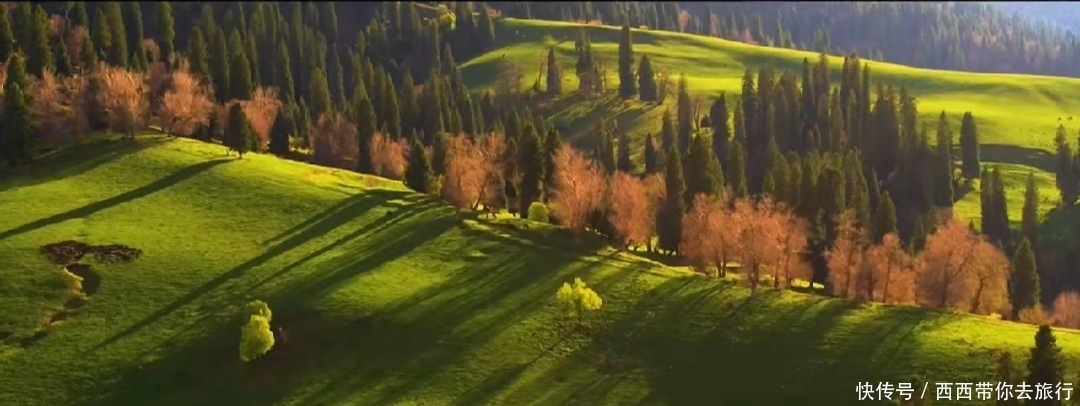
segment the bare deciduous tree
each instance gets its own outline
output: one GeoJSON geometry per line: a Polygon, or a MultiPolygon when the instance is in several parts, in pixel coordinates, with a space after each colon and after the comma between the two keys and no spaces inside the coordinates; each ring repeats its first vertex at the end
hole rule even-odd
{"type": "Polygon", "coordinates": [[[960,308],[967,306],[974,312],[997,311],[1005,299],[1005,286],[1007,279],[1007,261],[997,249],[983,238],[973,233],[967,226],[951,218],[927,238],[926,247],[918,256],[917,281],[917,298],[919,303],[925,306],[944,308],[960,308]]]}
{"type": "Polygon", "coordinates": [[[599,168],[579,152],[571,147],[563,145],[556,154],[555,159],[556,163],[554,195],[552,201],[553,211],[563,224],[577,235],[584,231],[591,213],[600,206],[603,197],[601,192],[604,187],[604,178],[599,168]]]}
{"type": "Polygon", "coordinates": [[[474,141],[468,136],[459,136],[448,137],[445,167],[440,195],[448,202],[455,207],[457,211],[475,206],[487,181],[487,174],[485,170],[485,163],[474,141]]]}
{"type": "MultiPolygon", "coordinates": [[[[644,178],[643,183],[647,197],[648,206],[647,217],[650,219],[655,219],[666,195],[666,189],[664,179],[660,174],[653,174],[644,178]]],[[[645,242],[648,251],[653,253],[653,248],[652,241],[655,234],[655,221],[649,221],[645,242]]]]}
{"type": "Polygon", "coordinates": [[[773,287],[777,289],[781,287],[791,287],[794,280],[799,279],[809,280],[812,275],[812,270],[803,258],[803,252],[809,232],[809,226],[805,220],[798,218],[792,210],[778,203],[768,208],[768,215],[776,225],[774,239],[777,249],[773,267],[773,287]]]}
{"type": "Polygon", "coordinates": [[[476,149],[482,166],[483,178],[480,198],[484,205],[498,210],[508,206],[504,192],[503,172],[504,162],[505,141],[502,134],[490,133],[475,141],[476,149]]]}
{"type": "Polygon", "coordinates": [[[322,115],[315,124],[308,129],[313,141],[313,162],[317,164],[345,169],[355,169],[357,163],[358,145],[358,135],[356,127],[349,122],[342,114],[322,115]]]}
{"type": "Polygon", "coordinates": [[[402,179],[404,174],[407,159],[408,145],[403,138],[396,140],[381,133],[376,133],[372,138],[369,147],[369,152],[371,159],[374,173],[382,177],[398,180],[402,179]]]}
{"type": "Polygon", "coordinates": [[[102,88],[97,96],[100,104],[108,114],[110,125],[114,131],[122,132],[131,140],[144,124],[149,107],[149,103],[147,95],[148,89],[144,75],[139,73],[130,71],[100,63],[96,73],[101,78],[102,88]]]}
{"type": "Polygon", "coordinates": [[[864,260],[863,249],[866,236],[865,232],[854,224],[854,212],[846,211],[839,215],[836,239],[831,247],[825,253],[832,293],[837,296],[847,298],[857,298],[856,281],[858,272],[861,268],[864,260]]]}
{"type": "Polygon", "coordinates": [[[871,247],[866,254],[866,265],[862,269],[873,274],[871,278],[859,277],[864,285],[859,288],[867,293],[868,300],[875,300],[878,293],[880,297],[880,301],[884,303],[914,303],[914,272],[912,268],[912,259],[905,249],[896,234],[891,233],[884,236],[882,242],[871,247]],[[879,282],[881,286],[865,286],[870,281],[879,282]]]}
{"type": "Polygon", "coordinates": [[[1058,295],[1053,304],[1053,313],[1055,322],[1059,326],[1070,328],[1080,328],[1080,293],[1073,291],[1067,291],[1058,295]]]}
{"type": "Polygon", "coordinates": [[[243,110],[251,125],[259,144],[259,150],[262,150],[269,143],[270,132],[278,113],[283,105],[278,98],[278,92],[277,88],[269,87],[258,87],[252,94],[251,100],[244,100],[240,101],[243,110]]]}
{"type": "Polygon", "coordinates": [[[77,140],[86,132],[88,125],[88,121],[82,101],[85,96],[87,81],[82,77],[58,78],[49,71],[45,71],[40,79],[34,82],[33,109],[38,121],[37,136],[45,143],[52,146],[61,145],[77,140]]]}
{"type": "Polygon", "coordinates": [[[652,225],[655,221],[655,217],[650,217],[650,203],[643,181],[637,177],[620,171],[612,178],[611,193],[611,206],[609,220],[614,227],[617,241],[621,247],[627,247],[635,243],[642,243],[651,236],[652,225]]]}
{"type": "Polygon", "coordinates": [[[771,208],[773,203],[766,196],[756,205],[747,199],[739,199],[735,201],[730,224],[737,232],[734,247],[734,257],[740,263],[745,282],[750,286],[751,295],[755,294],[761,276],[762,268],[775,262],[779,248],[776,242],[776,236],[779,232],[781,225],[777,217],[766,214],[771,208]]]}
{"type": "Polygon", "coordinates": [[[184,136],[193,136],[198,129],[208,124],[214,105],[212,99],[210,87],[200,83],[199,79],[185,69],[181,68],[171,74],[171,88],[164,94],[160,106],[159,116],[164,132],[169,135],[178,134],[184,136]]]}

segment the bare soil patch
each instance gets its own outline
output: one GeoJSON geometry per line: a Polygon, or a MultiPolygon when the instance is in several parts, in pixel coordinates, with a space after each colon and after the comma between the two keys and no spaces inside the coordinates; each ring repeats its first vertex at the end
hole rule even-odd
{"type": "Polygon", "coordinates": [[[130,262],[141,256],[142,250],[120,244],[92,245],[72,240],[67,240],[42,246],[40,250],[54,262],[59,265],[67,265],[78,261],[90,253],[99,261],[108,263],[121,262],[130,262]]]}

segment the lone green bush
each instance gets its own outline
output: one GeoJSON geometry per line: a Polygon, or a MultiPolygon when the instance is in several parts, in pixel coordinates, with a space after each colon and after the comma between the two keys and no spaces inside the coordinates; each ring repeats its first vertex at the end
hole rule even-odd
{"type": "Polygon", "coordinates": [[[529,205],[527,216],[529,220],[545,223],[549,223],[549,212],[548,207],[544,204],[540,202],[534,202],[529,205]]]}
{"type": "Polygon", "coordinates": [[[272,318],[272,313],[267,304],[259,299],[248,303],[245,307],[246,312],[249,316],[248,322],[242,327],[239,352],[240,358],[243,362],[248,362],[268,353],[275,343],[275,339],[270,327],[270,322],[272,318]]]}
{"type": "Polygon", "coordinates": [[[586,312],[598,310],[602,307],[603,302],[599,295],[585,284],[580,278],[575,278],[572,286],[570,283],[565,283],[560,287],[556,293],[556,303],[579,322],[580,322],[586,312]]]}

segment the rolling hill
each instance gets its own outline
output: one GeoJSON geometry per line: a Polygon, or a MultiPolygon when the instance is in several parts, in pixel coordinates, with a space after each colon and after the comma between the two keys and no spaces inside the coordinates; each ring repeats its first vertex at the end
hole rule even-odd
{"type": "MultiPolygon", "coordinates": [[[[981,143],[981,154],[983,163],[1000,166],[1009,189],[1007,195],[1011,220],[1018,223],[1023,202],[1023,179],[1029,171],[1035,173],[1044,198],[1039,211],[1045,215],[1057,202],[1052,173],[1053,136],[1059,124],[1064,124],[1072,135],[1080,124],[1080,100],[1070,96],[1080,93],[1080,79],[1014,74],[995,74],[921,69],[886,63],[869,61],[871,80],[897,86],[906,85],[918,101],[921,119],[934,123],[943,110],[953,122],[954,141],[958,143],[959,120],[964,112],[971,111],[976,119],[981,143]]],[[[570,92],[578,86],[572,71],[576,56],[574,44],[582,24],[505,18],[498,20],[499,48],[462,64],[462,75],[472,90],[481,91],[491,86],[501,64],[516,63],[523,73],[523,87],[532,86],[548,48],[554,48],[564,71],[564,95],[544,102],[543,110],[565,137],[587,144],[594,122],[600,117],[614,118],[622,131],[631,134],[634,154],[640,155],[646,133],[659,133],[661,116],[666,109],[676,109],[671,97],[662,107],[618,100],[613,93],[589,101],[570,92]]],[[[701,97],[705,109],[723,91],[730,97],[739,93],[746,68],[757,69],[770,64],[780,69],[801,72],[803,58],[816,61],[819,55],[809,52],[752,45],[715,38],[678,33],[633,29],[634,56],[648,55],[654,69],[665,69],[674,76],[685,73],[691,97],[701,97]]],[[[608,89],[617,89],[618,77],[616,73],[619,27],[585,25],[594,51],[608,71],[608,89]]],[[[963,218],[978,221],[980,214],[978,190],[965,195],[955,206],[956,213],[963,218]]],[[[839,83],[843,56],[834,56],[830,59],[833,69],[832,83],[839,83]]]]}
{"type": "MultiPolygon", "coordinates": [[[[260,155],[225,159],[222,147],[190,140],[146,136],[132,142],[107,139],[47,157],[18,172],[3,173],[0,190],[0,260],[0,403],[9,405],[107,404],[204,405],[461,404],[791,404],[813,399],[835,404],[855,403],[855,382],[921,380],[960,382],[991,380],[994,350],[1010,349],[1021,368],[1035,330],[1032,326],[914,308],[855,304],[804,293],[765,291],[751,299],[745,289],[610,249],[591,239],[573,241],[559,230],[521,220],[457,217],[447,204],[404,190],[399,183],[260,155]],[[97,277],[86,305],[66,307],[58,269],[38,247],[67,240],[97,245],[122,244],[142,251],[142,255],[126,264],[84,259],[97,277]],[[242,304],[254,299],[266,300],[274,312],[273,324],[288,333],[267,357],[246,366],[237,357],[242,304]],[[560,283],[581,276],[601,294],[605,303],[583,332],[566,330],[550,300],[560,283]]],[[[1071,366],[1080,360],[1080,334],[1062,329],[1057,336],[1071,366]]]]}

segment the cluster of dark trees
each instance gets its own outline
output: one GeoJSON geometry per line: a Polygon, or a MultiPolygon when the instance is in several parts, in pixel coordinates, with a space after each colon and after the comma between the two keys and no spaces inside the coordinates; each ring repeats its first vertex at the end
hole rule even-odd
{"type": "Polygon", "coordinates": [[[1074,76],[1080,74],[1080,37],[1072,32],[1041,23],[989,3],[845,2],[511,2],[498,5],[505,16],[573,21],[599,20],[606,23],[715,36],[752,43],[838,54],[858,53],[880,60],[928,68],[993,72],[1007,72],[1074,76]]]}

